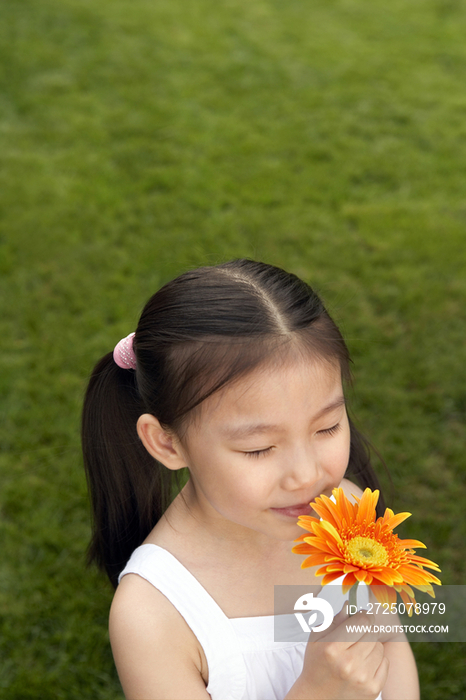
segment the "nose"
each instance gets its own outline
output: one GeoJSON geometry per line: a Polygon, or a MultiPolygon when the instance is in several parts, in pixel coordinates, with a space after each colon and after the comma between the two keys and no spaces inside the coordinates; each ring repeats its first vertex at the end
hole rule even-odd
{"type": "Polygon", "coordinates": [[[321,477],[321,470],[315,457],[310,450],[302,449],[300,450],[295,450],[293,455],[290,456],[289,461],[285,467],[281,484],[283,489],[289,491],[296,491],[305,489],[313,486],[318,482],[321,477]]]}

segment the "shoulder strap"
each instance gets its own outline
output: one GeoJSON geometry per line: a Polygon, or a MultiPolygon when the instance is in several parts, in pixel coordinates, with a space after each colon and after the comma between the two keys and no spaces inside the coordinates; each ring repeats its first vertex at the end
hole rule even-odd
{"type": "Polygon", "coordinates": [[[207,689],[213,700],[242,700],[246,682],[246,670],[239,643],[232,625],[219,606],[192,574],[168,551],[156,545],[146,544],[139,547],[134,551],[128,563],[119,576],[119,582],[125,574],[134,573],[147,580],[169,600],[183,617],[196,636],[204,651],[209,669],[209,680],[207,689]]]}

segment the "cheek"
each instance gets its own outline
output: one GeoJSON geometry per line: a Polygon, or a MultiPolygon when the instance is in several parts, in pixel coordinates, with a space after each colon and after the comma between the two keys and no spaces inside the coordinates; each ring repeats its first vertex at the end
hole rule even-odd
{"type": "Polygon", "coordinates": [[[349,429],[337,437],[339,438],[333,440],[322,449],[321,456],[322,460],[333,473],[337,474],[341,472],[345,472],[349,462],[350,446],[350,438],[349,429]]]}
{"type": "Polygon", "coordinates": [[[240,460],[239,463],[231,464],[231,468],[225,472],[222,472],[222,483],[218,485],[218,489],[216,492],[217,499],[222,502],[227,510],[246,513],[252,508],[257,508],[258,504],[268,497],[273,482],[273,478],[270,474],[270,465],[249,464],[248,462],[240,460]]]}
{"type": "Polygon", "coordinates": [[[201,448],[193,454],[191,470],[192,475],[201,486],[205,493],[215,501],[227,503],[230,497],[236,503],[240,500],[248,501],[252,500],[262,481],[254,476],[259,476],[258,471],[253,469],[254,465],[249,465],[242,456],[226,453],[220,449],[207,449],[201,448]]]}

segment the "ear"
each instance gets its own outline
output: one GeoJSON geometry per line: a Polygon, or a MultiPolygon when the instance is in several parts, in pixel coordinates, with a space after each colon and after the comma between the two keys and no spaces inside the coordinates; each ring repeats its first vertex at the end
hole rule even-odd
{"type": "Polygon", "coordinates": [[[177,470],[187,466],[186,461],[179,443],[175,437],[162,428],[157,418],[150,414],[144,414],[139,417],[137,424],[137,430],[139,437],[147,451],[156,459],[166,466],[168,469],[177,470]]]}

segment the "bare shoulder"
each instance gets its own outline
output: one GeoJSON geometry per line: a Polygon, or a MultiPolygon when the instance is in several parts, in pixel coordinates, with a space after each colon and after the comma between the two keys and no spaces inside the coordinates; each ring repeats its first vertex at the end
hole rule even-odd
{"type": "Polygon", "coordinates": [[[125,695],[128,700],[146,699],[157,700],[178,700],[182,697],[188,697],[193,700],[208,700],[210,697],[206,690],[207,678],[207,665],[203,651],[194,634],[183,618],[166,597],[146,580],[135,574],[129,574],[123,577],[117,589],[111,606],[109,624],[110,639],[116,666],[125,695]]]}
{"type": "Polygon", "coordinates": [[[362,496],[363,492],[360,487],[356,485],[352,482],[344,478],[339,485],[342,488],[345,495],[350,501],[354,503],[356,502],[353,496],[360,498],[362,496]]]}

